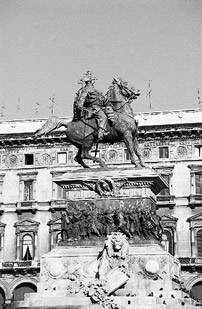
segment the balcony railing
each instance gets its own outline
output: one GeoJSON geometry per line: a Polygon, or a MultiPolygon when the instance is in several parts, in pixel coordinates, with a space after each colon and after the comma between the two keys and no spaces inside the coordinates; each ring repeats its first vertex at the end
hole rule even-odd
{"type": "Polygon", "coordinates": [[[168,208],[173,209],[176,203],[175,202],[175,196],[173,195],[157,195],[157,207],[170,207],[168,208]]]}
{"type": "Polygon", "coordinates": [[[31,261],[14,261],[2,262],[2,268],[23,268],[36,267],[40,267],[40,262],[38,261],[33,261],[29,260],[31,261]]]}
{"type": "Polygon", "coordinates": [[[55,212],[57,210],[65,210],[67,206],[66,201],[65,199],[60,199],[56,200],[51,200],[50,205],[50,209],[48,209],[52,212],[55,212]]]}
{"type": "Polygon", "coordinates": [[[16,207],[16,211],[18,214],[22,214],[21,213],[26,211],[30,211],[34,214],[35,214],[38,208],[37,207],[37,201],[33,200],[31,201],[21,201],[17,202],[16,207]]]}
{"type": "Polygon", "coordinates": [[[196,207],[197,206],[201,206],[202,204],[202,194],[192,194],[188,197],[189,205],[192,209],[196,207]]]}
{"type": "Polygon", "coordinates": [[[179,258],[179,259],[182,266],[184,265],[188,266],[186,265],[190,265],[191,267],[191,265],[202,266],[202,257],[197,257],[193,258],[187,257],[183,257],[179,258]]]}

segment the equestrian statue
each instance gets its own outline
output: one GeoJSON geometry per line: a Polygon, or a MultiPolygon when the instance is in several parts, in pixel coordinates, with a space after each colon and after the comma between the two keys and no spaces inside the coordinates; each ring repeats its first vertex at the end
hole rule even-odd
{"type": "Polygon", "coordinates": [[[138,124],[134,117],[134,114],[131,105],[132,100],[136,99],[140,94],[139,90],[128,87],[128,83],[119,78],[114,78],[105,95],[104,95],[94,87],[95,79],[93,76],[91,71],[87,71],[79,82],[83,85],[77,92],[74,100],[73,117],[72,121],[68,122],[55,116],[51,116],[40,129],[33,134],[35,139],[63,126],[66,127],[66,131],[67,141],[77,147],[78,151],[74,159],[84,168],[90,167],[82,160],[87,159],[96,162],[102,167],[107,167],[104,161],[100,158],[91,155],[90,151],[94,143],[98,146],[99,142],[112,144],[119,141],[124,141],[131,158],[131,163],[137,167],[144,166],[139,149],[137,140],[138,130],[138,124]]]}

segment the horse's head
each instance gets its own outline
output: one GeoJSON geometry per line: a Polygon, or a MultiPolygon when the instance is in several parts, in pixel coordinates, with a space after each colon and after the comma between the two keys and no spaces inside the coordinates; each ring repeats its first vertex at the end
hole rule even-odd
{"type": "Polygon", "coordinates": [[[107,102],[111,104],[115,104],[116,102],[116,104],[125,100],[124,96],[123,95],[120,90],[120,89],[118,85],[115,81],[116,80],[115,78],[109,87],[108,90],[106,94],[107,100],[107,102]]]}

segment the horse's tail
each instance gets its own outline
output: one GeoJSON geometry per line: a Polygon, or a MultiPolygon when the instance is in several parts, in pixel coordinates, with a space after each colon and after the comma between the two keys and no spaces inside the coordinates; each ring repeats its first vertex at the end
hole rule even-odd
{"type": "Polygon", "coordinates": [[[68,123],[66,121],[62,120],[55,116],[50,116],[46,122],[45,122],[41,128],[34,132],[33,137],[35,139],[39,137],[47,134],[51,132],[56,129],[60,128],[62,126],[68,127],[67,126],[68,123]]]}

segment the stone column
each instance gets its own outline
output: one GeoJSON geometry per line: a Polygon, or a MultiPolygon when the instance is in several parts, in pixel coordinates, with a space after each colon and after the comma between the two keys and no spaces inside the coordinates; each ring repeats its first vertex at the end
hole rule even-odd
{"type": "Polygon", "coordinates": [[[4,233],[3,233],[0,235],[1,239],[1,246],[0,251],[1,249],[0,254],[0,261],[3,261],[4,259],[4,244],[5,240],[4,233]]]}
{"type": "Polygon", "coordinates": [[[192,171],[191,170],[190,177],[190,182],[191,186],[190,190],[191,192],[189,193],[194,194],[195,194],[195,173],[192,171]]]}
{"type": "Polygon", "coordinates": [[[51,249],[50,247],[51,251],[54,247],[54,241],[53,232],[51,229],[50,236],[50,243],[51,249]]]}
{"type": "Polygon", "coordinates": [[[195,258],[196,256],[196,250],[195,237],[194,228],[192,227],[190,228],[191,234],[191,257],[195,258]]]}
{"type": "Polygon", "coordinates": [[[1,173],[0,176],[0,204],[2,201],[2,195],[3,185],[5,173],[1,173]]]}
{"type": "Polygon", "coordinates": [[[173,231],[173,239],[174,237],[173,241],[174,241],[173,245],[174,249],[173,247],[174,251],[174,256],[177,257],[178,257],[178,253],[177,250],[178,252],[177,248],[178,250],[177,245],[177,237],[176,228],[174,228],[173,231]]]}
{"type": "Polygon", "coordinates": [[[35,262],[37,260],[38,250],[37,249],[38,235],[36,231],[34,233],[34,258],[35,262]]]}
{"type": "Polygon", "coordinates": [[[10,299],[6,299],[4,304],[3,307],[5,309],[12,309],[12,300],[10,299]]]}
{"type": "Polygon", "coordinates": [[[16,260],[19,261],[20,259],[20,233],[18,233],[20,232],[16,233],[16,260]]]}

